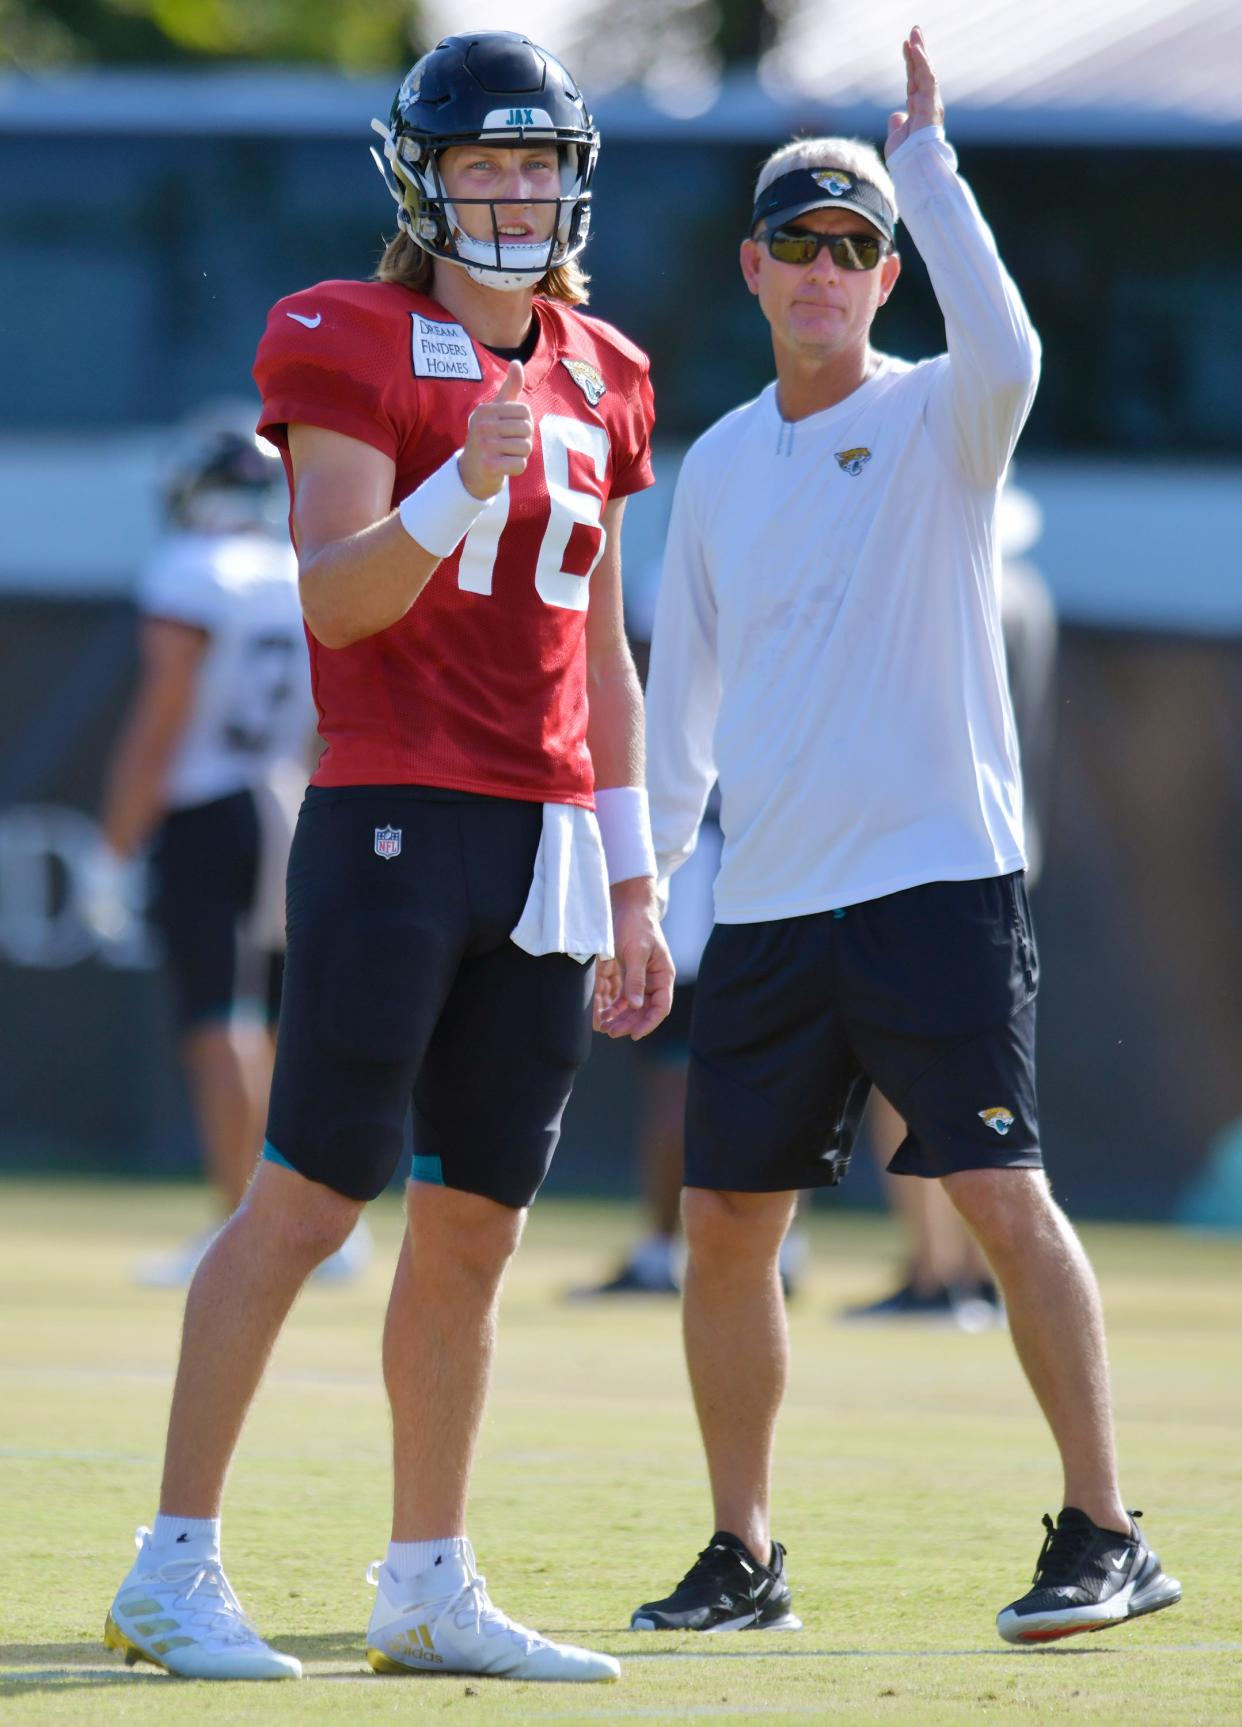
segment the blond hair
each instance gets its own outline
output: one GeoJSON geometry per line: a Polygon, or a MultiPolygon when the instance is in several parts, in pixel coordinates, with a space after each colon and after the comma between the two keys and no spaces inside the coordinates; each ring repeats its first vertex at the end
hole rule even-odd
{"type": "MultiPolygon", "coordinates": [[[[433,286],[435,257],[416,243],[403,231],[399,231],[386,245],[375,273],[375,279],[401,285],[417,293],[430,294],[433,286]]],[[[574,260],[549,269],[540,280],[535,290],[538,295],[574,306],[585,304],[589,297],[588,286],[589,278],[574,260]]]]}
{"type": "Polygon", "coordinates": [[[801,169],[818,168],[841,169],[875,185],[887,199],[896,219],[898,208],[895,186],[882,159],[873,146],[860,139],[841,137],[819,137],[795,140],[774,151],[761,167],[754,191],[755,202],[772,182],[784,174],[801,169]]]}

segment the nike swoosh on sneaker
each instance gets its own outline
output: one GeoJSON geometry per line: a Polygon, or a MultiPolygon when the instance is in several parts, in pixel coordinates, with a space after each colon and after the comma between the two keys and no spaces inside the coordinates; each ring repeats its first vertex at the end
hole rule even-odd
{"type": "Polygon", "coordinates": [[[322,320],[322,313],[317,313],[313,318],[294,312],[287,312],[286,316],[310,329],[317,328],[322,320]]]}

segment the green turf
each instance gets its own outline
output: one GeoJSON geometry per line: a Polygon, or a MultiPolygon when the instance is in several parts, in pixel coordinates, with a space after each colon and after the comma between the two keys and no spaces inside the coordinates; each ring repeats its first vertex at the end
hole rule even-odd
{"type": "Polygon", "coordinates": [[[623,1631],[634,1604],[673,1585],[711,1528],[671,1301],[566,1306],[559,1292],[604,1272],[633,1223],[624,1210],[555,1203],[537,1208],[506,1293],[495,1384],[476,1477],[472,1533],[495,1598],[517,1617],[622,1657],[619,1686],[578,1688],[370,1676],[361,1655],[370,1598],[362,1573],[385,1546],[388,1430],[379,1373],[378,1330],[401,1218],[395,1201],[373,1208],[381,1262],[356,1289],[309,1292],[293,1315],[243,1442],[230,1487],[225,1548],[231,1580],[268,1638],[304,1659],[307,1684],[198,1686],[122,1666],[99,1642],[104,1611],[131,1558],[130,1531],[151,1517],[182,1298],[132,1287],[128,1266],[201,1222],[203,1201],[193,1190],[59,1184],[0,1183],[0,1603],[0,1711],[23,1727],[383,1721],[813,1721],[919,1727],[967,1722],[1038,1727],[1069,1717],[1107,1724],[1234,1724],[1242,1719],[1242,1382],[1238,1333],[1242,1240],[1110,1227],[1087,1232],[1109,1309],[1126,1492],[1148,1510],[1147,1531],[1187,1594],[1181,1606],[1126,1627],[1036,1652],[1010,1651],[994,1635],[994,1612],[1025,1585],[1059,1484],[1050,1447],[1004,1335],[838,1328],[827,1317],[840,1303],[881,1292],[890,1274],[894,1240],[884,1221],[815,1212],[813,1272],[791,1315],[796,1360],[779,1436],[775,1530],[786,1543],[803,1634],[662,1638],[623,1631]]]}

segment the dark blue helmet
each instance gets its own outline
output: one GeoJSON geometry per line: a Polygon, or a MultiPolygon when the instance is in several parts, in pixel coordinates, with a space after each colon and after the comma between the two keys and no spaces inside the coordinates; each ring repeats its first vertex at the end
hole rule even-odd
{"type": "Polygon", "coordinates": [[[372,152],[397,204],[399,226],[416,244],[431,254],[463,265],[476,280],[493,287],[527,287],[580,254],[588,239],[592,181],[600,137],[572,76],[554,57],[517,33],[496,31],[447,37],[415,64],[396,93],[387,125],[377,119],[371,123],[384,140],[383,157],[372,152]],[[476,240],[463,232],[441,178],[439,156],[447,148],[481,142],[496,147],[523,147],[555,142],[560,166],[560,188],[556,203],[555,219],[550,240],[502,247],[494,200],[472,199],[468,202],[491,207],[492,239],[476,240]]]}

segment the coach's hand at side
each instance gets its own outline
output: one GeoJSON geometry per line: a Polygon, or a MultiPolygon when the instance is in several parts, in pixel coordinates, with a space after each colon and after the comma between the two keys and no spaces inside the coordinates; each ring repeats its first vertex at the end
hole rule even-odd
{"type": "Polygon", "coordinates": [[[889,118],[884,155],[889,156],[914,133],[928,126],[943,125],[945,114],[937,80],[929,58],[922,29],[916,25],[903,45],[907,84],[906,110],[892,112],[889,118]]]}
{"type": "Polygon", "coordinates": [[[495,398],[476,407],[469,419],[467,439],[458,461],[459,473],[465,489],[478,499],[488,499],[500,491],[506,478],[520,476],[524,471],[533,449],[534,421],[530,407],[520,399],[524,384],[524,370],[521,362],[513,360],[495,398]]]}
{"type": "Polygon", "coordinates": [[[671,1010],[675,968],[661,931],[655,883],[651,877],[638,877],[614,884],[611,890],[613,908],[615,959],[596,961],[594,1028],[616,1038],[628,1035],[637,1041],[656,1028],[671,1010]]]}

